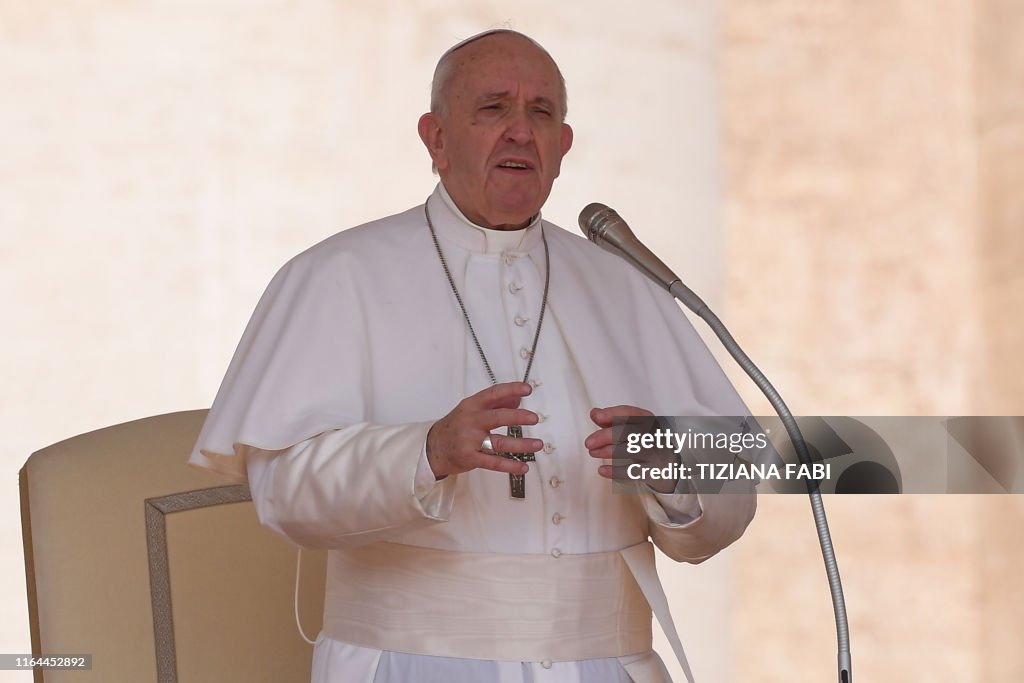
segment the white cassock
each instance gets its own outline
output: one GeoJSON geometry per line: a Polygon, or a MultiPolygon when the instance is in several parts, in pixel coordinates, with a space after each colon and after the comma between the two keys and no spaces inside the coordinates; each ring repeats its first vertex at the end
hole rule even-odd
{"type": "MultiPolygon", "coordinates": [[[[330,548],[325,623],[314,651],[314,683],[624,682],[669,680],[648,644],[636,652],[635,621],[608,628],[601,617],[572,602],[573,581],[549,597],[533,578],[591,558],[615,559],[617,550],[642,547],[649,537],[672,559],[697,563],[739,538],[755,512],[752,486],[742,495],[615,493],[582,443],[597,427],[589,419],[590,408],[632,403],[661,415],[747,415],[747,410],[673,299],[619,259],[538,217],[523,231],[481,229],[463,216],[439,184],[427,203],[442,248],[486,355],[500,383],[522,379],[541,309],[544,269],[543,224],[551,259],[550,293],[531,375],[534,391],[521,405],[539,414],[541,422],[523,432],[546,443],[527,473],[525,500],[510,499],[508,475],[479,469],[435,482],[423,453],[427,430],[461,400],[491,385],[431,241],[423,206],[337,234],[290,260],[270,283],[240,343],[189,462],[248,483],[261,521],[299,546],[330,548]],[[469,574],[455,587],[428,569],[450,558],[466,559],[469,574]],[[566,613],[583,632],[577,644],[559,618],[566,613]],[[380,566],[382,556],[404,564],[392,576],[380,566]],[[599,657],[592,644],[606,637],[614,645],[599,657]],[[526,576],[501,574],[505,567],[527,567],[526,576]],[[484,605],[458,603],[490,591],[484,605]],[[553,630],[539,634],[532,610],[553,630]],[[382,588],[374,583],[384,574],[391,583],[382,588]]],[[[613,621],[625,609],[622,596],[608,613],[613,621]]]]}

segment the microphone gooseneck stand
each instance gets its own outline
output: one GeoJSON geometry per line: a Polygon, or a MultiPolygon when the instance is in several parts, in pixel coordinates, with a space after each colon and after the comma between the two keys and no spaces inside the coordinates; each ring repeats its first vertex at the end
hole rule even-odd
{"type": "MultiPolygon", "coordinates": [[[[812,461],[797,423],[780,395],[765,376],[740,347],[724,325],[703,300],[690,289],[659,259],[638,240],[618,213],[603,204],[593,203],[584,208],[579,217],[580,227],[590,240],[610,252],[624,258],[661,286],[708,324],[730,354],[762,392],[780,417],[801,462],[810,466],[812,461]]],[[[850,649],[848,621],[840,576],[821,495],[809,478],[806,482],[819,542],[827,574],[835,618],[838,644],[838,683],[852,683],[852,661],[850,649]]]]}

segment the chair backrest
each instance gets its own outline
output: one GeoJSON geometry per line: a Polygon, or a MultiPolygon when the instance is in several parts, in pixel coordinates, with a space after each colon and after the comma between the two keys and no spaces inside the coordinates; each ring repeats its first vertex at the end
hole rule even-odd
{"type": "MultiPolygon", "coordinates": [[[[199,681],[309,681],[312,647],[300,638],[295,625],[293,598],[297,549],[259,524],[246,486],[221,485],[217,478],[185,464],[207,411],[199,410],[150,417],[77,436],[33,453],[20,473],[22,519],[33,651],[37,654],[91,654],[91,671],[36,670],[36,683],[119,681],[169,683],[199,681]]],[[[300,608],[304,631],[314,638],[322,619],[325,568],[324,552],[303,551],[300,608]]]]}

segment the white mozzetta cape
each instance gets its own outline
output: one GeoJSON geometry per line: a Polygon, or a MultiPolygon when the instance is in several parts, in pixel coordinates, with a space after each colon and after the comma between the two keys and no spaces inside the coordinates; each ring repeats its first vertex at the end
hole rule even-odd
{"type": "MultiPolygon", "coordinates": [[[[298,544],[343,550],[379,541],[466,552],[557,554],[617,551],[651,538],[672,559],[697,562],[714,554],[740,536],[753,514],[753,496],[614,495],[581,442],[595,428],[586,415],[590,408],[632,403],[662,415],[747,415],[747,410],[672,298],[625,263],[582,238],[543,221],[551,258],[551,289],[532,376],[544,381],[522,405],[549,418],[524,432],[549,444],[526,476],[526,501],[509,501],[507,475],[479,470],[447,478],[428,490],[415,484],[422,469],[422,447],[429,427],[465,397],[489,384],[434,249],[421,207],[339,233],[292,259],[274,277],[246,329],[189,462],[246,482],[246,456],[253,456],[250,485],[262,520],[298,544]]],[[[538,218],[515,243],[466,221],[439,185],[428,205],[455,280],[499,381],[521,379],[540,304],[544,261],[538,218]]],[[[336,680],[373,682],[379,653],[322,639],[317,658],[350,665],[336,680]]],[[[561,662],[545,672],[565,674],[572,662],[561,662]]]]}

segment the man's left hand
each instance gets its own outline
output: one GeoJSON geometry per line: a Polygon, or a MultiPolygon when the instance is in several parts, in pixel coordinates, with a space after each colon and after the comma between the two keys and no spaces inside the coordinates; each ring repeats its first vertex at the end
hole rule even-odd
{"type": "MultiPolygon", "coordinates": [[[[615,418],[639,417],[654,417],[651,411],[631,405],[620,405],[612,407],[591,409],[590,418],[600,428],[586,438],[584,444],[587,448],[591,457],[598,459],[612,460],[615,444],[612,423],[615,418]]],[[[627,479],[625,468],[603,464],[598,467],[598,475],[610,479],[627,479]]],[[[675,490],[676,480],[651,479],[643,481],[654,490],[661,493],[671,493],[675,490]]],[[[667,463],[649,463],[654,466],[663,466],[667,463]]]]}

